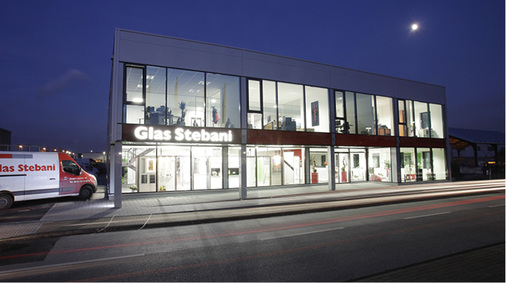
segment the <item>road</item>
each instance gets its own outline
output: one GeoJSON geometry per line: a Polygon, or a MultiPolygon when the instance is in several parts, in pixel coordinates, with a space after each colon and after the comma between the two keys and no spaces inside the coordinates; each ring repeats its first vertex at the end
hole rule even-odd
{"type": "Polygon", "coordinates": [[[174,227],[92,234],[57,238],[46,238],[35,241],[13,243],[0,246],[0,281],[353,281],[386,271],[469,250],[505,242],[505,229],[504,192],[397,204],[285,216],[174,227]]]}

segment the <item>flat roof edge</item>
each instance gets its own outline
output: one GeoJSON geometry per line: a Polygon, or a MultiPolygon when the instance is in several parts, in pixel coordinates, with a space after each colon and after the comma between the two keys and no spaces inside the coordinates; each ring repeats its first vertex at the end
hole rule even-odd
{"type": "Polygon", "coordinates": [[[299,61],[329,67],[341,69],[351,71],[388,78],[406,81],[430,86],[442,88],[446,91],[446,87],[441,85],[430,83],[423,82],[410,79],[402,78],[366,71],[345,67],[303,59],[286,56],[265,52],[243,48],[208,42],[176,37],[144,32],[125,29],[119,28],[115,28],[115,33],[121,33],[121,32],[137,34],[146,36],[150,36],[170,39],[189,42],[193,43],[209,45],[223,48],[234,49],[239,51],[255,53],[263,55],[273,56],[286,59],[299,61]]]}

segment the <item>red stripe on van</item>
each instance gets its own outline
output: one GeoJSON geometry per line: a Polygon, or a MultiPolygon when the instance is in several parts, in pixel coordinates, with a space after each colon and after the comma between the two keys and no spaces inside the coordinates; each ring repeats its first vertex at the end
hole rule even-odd
{"type": "Polygon", "coordinates": [[[0,154],[0,158],[3,159],[12,159],[12,154],[0,154]]]}

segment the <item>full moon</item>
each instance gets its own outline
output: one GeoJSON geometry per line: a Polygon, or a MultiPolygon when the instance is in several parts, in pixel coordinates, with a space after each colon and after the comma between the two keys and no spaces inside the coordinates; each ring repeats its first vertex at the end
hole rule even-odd
{"type": "Polygon", "coordinates": [[[419,27],[418,24],[414,23],[411,25],[411,31],[415,31],[418,30],[419,27]]]}

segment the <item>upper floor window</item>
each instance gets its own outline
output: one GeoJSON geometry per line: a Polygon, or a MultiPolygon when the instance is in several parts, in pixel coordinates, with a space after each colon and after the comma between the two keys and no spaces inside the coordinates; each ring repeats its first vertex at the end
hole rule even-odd
{"type": "Polygon", "coordinates": [[[306,115],[306,123],[307,131],[316,132],[329,132],[329,107],[328,90],[324,88],[305,86],[305,98],[306,104],[305,109],[306,115]]]}
{"type": "Polygon", "coordinates": [[[395,132],[393,116],[393,109],[392,98],[380,96],[376,96],[376,112],[377,119],[378,135],[390,136],[394,136],[395,132]]]}
{"type": "Polygon", "coordinates": [[[442,105],[408,100],[398,100],[399,136],[439,138],[444,138],[444,123],[442,109],[442,105]]]}
{"type": "Polygon", "coordinates": [[[225,127],[236,128],[240,127],[240,81],[238,77],[191,71],[149,66],[145,67],[139,66],[128,66],[125,70],[124,123],[140,124],[169,125],[192,127],[225,127]]]}
{"type": "Polygon", "coordinates": [[[208,73],[206,75],[206,127],[215,127],[236,128],[240,127],[240,82],[239,77],[208,73]]]}
{"type": "Polygon", "coordinates": [[[249,79],[248,82],[248,128],[271,130],[300,131],[323,132],[329,132],[330,125],[329,118],[329,110],[328,89],[303,85],[262,80],[249,79]]]}
{"type": "Polygon", "coordinates": [[[357,93],[356,96],[357,121],[357,129],[359,134],[366,135],[375,135],[376,133],[375,120],[375,116],[374,111],[375,105],[374,96],[370,95],[357,93]]]}

